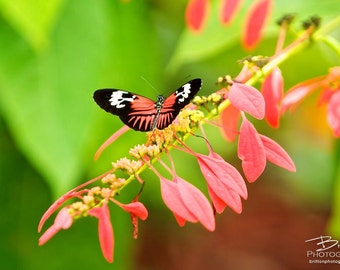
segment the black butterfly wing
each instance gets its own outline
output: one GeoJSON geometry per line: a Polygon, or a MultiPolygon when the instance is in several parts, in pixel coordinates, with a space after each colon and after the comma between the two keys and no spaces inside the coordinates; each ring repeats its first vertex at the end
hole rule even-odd
{"type": "Polygon", "coordinates": [[[157,101],[155,102],[148,98],[127,91],[115,89],[101,89],[95,91],[93,97],[96,103],[104,110],[115,115],[119,116],[122,122],[131,128],[137,131],[152,131],[154,128],[163,129],[170,125],[176,117],[182,108],[184,108],[196,94],[200,90],[202,83],[202,79],[195,79],[186,83],[164,100],[164,96],[158,96],[157,101]]]}
{"type": "Polygon", "coordinates": [[[155,126],[159,129],[163,129],[172,123],[179,113],[181,109],[183,109],[190,102],[200,89],[202,85],[202,79],[193,79],[183,85],[168,97],[165,100],[158,119],[157,126],[155,126]]]}
{"type": "Polygon", "coordinates": [[[101,89],[95,91],[93,97],[95,101],[100,107],[106,111],[115,115],[119,116],[122,122],[131,128],[138,131],[148,131],[152,129],[152,124],[157,114],[154,101],[142,96],[126,91],[115,89],[101,89]]]}

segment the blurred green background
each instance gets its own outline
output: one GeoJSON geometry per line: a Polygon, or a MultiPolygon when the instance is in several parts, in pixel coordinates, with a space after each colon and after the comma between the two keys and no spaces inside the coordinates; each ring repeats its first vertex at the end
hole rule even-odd
{"type": "MultiPolygon", "coordinates": [[[[115,88],[126,89],[152,98],[161,93],[168,94],[190,78],[200,77],[205,82],[200,94],[209,94],[218,89],[214,83],[217,77],[228,74],[235,76],[241,68],[237,61],[251,53],[243,50],[240,45],[242,23],[252,1],[245,1],[234,22],[228,26],[222,26],[218,20],[219,1],[212,1],[208,21],[202,34],[194,35],[185,29],[184,12],[187,1],[132,0],[128,1],[108,0],[87,1],[75,0],[0,0],[0,203],[2,210],[0,221],[0,261],[2,269],[209,269],[246,269],[250,265],[288,268],[297,265],[296,269],[307,268],[304,241],[326,233],[329,217],[337,200],[334,191],[337,153],[336,142],[326,124],[325,110],[316,107],[316,97],[312,97],[296,111],[284,118],[278,130],[271,130],[264,122],[254,122],[259,131],[279,142],[291,155],[297,166],[297,173],[292,174],[269,164],[264,174],[256,183],[249,185],[249,200],[244,202],[244,214],[237,215],[228,210],[217,218],[217,232],[209,233],[196,224],[179,228],[161,200],[158,179],[148,171],[141,176],[147,182],[141,200],[149,209],[149,220],[140,224],[140,238],[133,241],[129,215],[113,207],[111,213],[115,234],[115,262],[109,265],[102,257],[97,237],[97,220],[89,218],[76,222],[69,230],[60,232],[43,247],[38,247],[37,225],[43,213],[55,199],[73,187],[110,169],[111,162],[126,155],[129,148],[145,139],[145,134],[130,131],[108,148],[97,162],[93,162],[93,155],[102,142],[122,125],[118,118],[102,112],[92,100],[92,93],[99,88],[115,88]],[[141,77],[146,78],[160,93],[155,92],[141,77]]],[[[314,15],[321,16],[324,24],[338,16],[338,0],[316,0],[290,1],[276,0],[264,39],[252,55],[273,55],[278,29],[274,22],[286,13],[297,14],[296,29],[300,29],[298,22],[314,15]]],[[[314,44],[282,65],[286,89],[303,80],[327,73],[329,67],[340,64],[339,56],[324,44],[314,44]]],[[[195,160],[186,155],[174,153],[178,174],[204,189],[204,183],[195,160]]],[[[241,166],[235,155],[236,144],[226,143],[215,127],[206,127],[208,136],[215,150],[236,166],[241,166]]],[[[121,197],[122,202],[128,202],[135,195],[127,189],[121,197]]],[[[198,150],[206,151],[195,138],[189,143],[198,150]]],[[[339,40],[339,31],[333,36],[339,40]]]]}

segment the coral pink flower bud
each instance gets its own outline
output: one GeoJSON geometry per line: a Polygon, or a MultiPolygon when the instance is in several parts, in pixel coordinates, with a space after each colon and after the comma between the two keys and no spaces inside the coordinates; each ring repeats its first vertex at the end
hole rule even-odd
{"type": "Polygon", "coordinates": [[[201,31],[208,12],[209,6],[209,1],[207,0],[190,0],[187,6],[186,10],[186,14],[185,20],[186,18],[186,23],[190,30],[197,32],[201,31]]]}
{"type": "Polygon", "coordinates": [[[261,0],[257,1],[254,1],[247,16],[245,23],[244,28],[242,35],[242,44],[245,49],[250,50],[254,49],[261,40],[263,34],[263,30],[265,25],[268,20],[271,11],[272,5],[272,0],[261,0]]]}

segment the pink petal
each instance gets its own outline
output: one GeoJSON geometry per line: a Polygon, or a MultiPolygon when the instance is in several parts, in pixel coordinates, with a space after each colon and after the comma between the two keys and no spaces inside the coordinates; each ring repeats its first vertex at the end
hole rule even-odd
{"type": "MultiPolygon", "coordinates": [[[[336,104],[338,98],[333,98],[333,95],[339,91],[340,91],[339,85],[340,77],[340,66],[336,66],[329,69],[329,72],[322,81],[320,86],[322,87],[322,92],[319,97],[318,105],[321,105],[326,104],[332,102],[330,103],[336,104]]],[[[334,111],[333,105],[330,106],[328,105],[327,109],[330,113],[328,117],[328,122],[331,123],[336,123],[337,118],[333,119],[332,113],[333,114],[337,115],[336,110],[334,111]]],[[[332,130],[336,130],[336,128],[334,129],[332,130]]]]}
{"type": "Polygon", "coordinates": [[[248,66],[250,65],[243,65],[242,69],[236,77],[235,77],[234,81],[239,82],[245,83],[247,81],[254,75],[254,69],[250,67],[248,66]]]}
{"type": "Polygon", "coordinates": [[[61,209],[57,215],[54,221],[54,224],[44,232],[44,233],[39,239],[39,245],[43,245],[44,244],[50,239],[61,229],[67,229],[71,226],[73,222],[73,218],[72,217],[68,212],[67,208],[65,207],[61,209]]]}
{"type": "Polygon", "coordinates": [[[126,211],[136,216],[142,220],[146,220],[148,216],[148,212],[145,206],[140,202],[131,202],[133,203],[125,204],[121,204],[120,206],[126,211]]]}
{"type": "Polygon", "coordinates": [[[320,106],[324,104],[327,104],[332,96],[335,92],[333,89],[326,87],[326,89],[325,87],[319,97],[318,101],[318,105],[320,106]]]}
{"type": "Polygon", "coordinates": [[[215,209],[218,214],[221,214],[223,212],[227,205],[228,204],[218,196],[216,194],[210,187],[208,184],[208,192],[213,204],[215,209]]]}
{"type": "Polygon", "coordinates": [[[209,185],[208,184],[208,189],[209,195],[212,201],[214,206],[217,213],[221,214],[224,210],[226,206],[228,206],[234,211],[238,214],[242,212],[242,202],[238,193],[233,190],[228,190],[228,192],[226,192],[227,200],[226,198],[227,203],[223,200],[211,189],[209,185]]]}
{"type": "Polygon", "coordinates": [[[245,184],[242,177],[231,171],[231,166],[229,163],[229,167],[223,163],[227,162],[218,160],[210,156],[200,154],[196,155],[201,170],[203,175],[211,189],[223,200],[228,204],[228,194],[227,194],[230,190],[234,190],[239,194],[246,198],[247,196],[247,192],[245,184]]]}
{"type": "Polygon", "coordinates": [[[198,155],[197,158],[202,173],[207,182],[208,186],[220,199],[226,203],[228,203],[228,196],[227,194],[228,190],[221,180],[220,179],[216,174],[218,171],[218,169],[216,173],[210,165],[207,159],[202,157],[201,155],[198,155]]]}
{"type": "Polygon", "coordinates": [[[183,218],[179,216],[174,213],[173,213],[176,220],[179,226],[182,227],[186,224],[186,220],[183,218]]]}
{"type": "Polygon", "coordinates": [[[296,170],[295,164],[287,153],[281,146],[271,139],[263,135],[260,135],[260,137],[264,147],[267,160],[289,171],[295,172],[296,170]]]}
{"type": "Polygon", "coordinates": [[[176,180],[181,197],[185,204],[201,223],[207,230],[212,231],[215,229],[215,220],[213,211],[211,205],[207,199],[200,190],[195,187],[186,181],[180,178],[181,177],[176,177],[176,180]]]}
{"type": "MultiPolygon", "coordinates": [[[[219,176],[224,184],[235,191],[239,194],[245,199],[247,199],[248,194],[247,193],[247,189],[244,181],[243,178],[236,168],[227,162],[219,155],[215,152],[211,152],[210,154],[209,152],[209,157],[213,157],[215,164],[220,167],[219,173],[220,172],[219,176]]],[[[215,170],[215,173],[219,172],[215,170]]]]}
{"type": "Polygon", "coordinates": [[[60,210],[60,211],[57,215],[54,222],[55,225],[63,229],[67,229],[71,226],[73,222],[73,218],[72,217],[69,213],[66,207],[65,207],[60,210]]]}
{"type": "Polygon", "coordinates": [[[300,102],[315,90],[322,85],[322,82],[324,78],[324,76],[320,76],[322,77],[318,77],[305,81],[294,86],[288,90],[283,99],[281,105],[281,109],[282,113],[283,113],[294,106],[298,105],[300,102]]]}
{"type": "Polygon", "coordinates": [[[109,173],[105,173],[103,174],[98,176],[84,183],[83,183],[69,191],[56,200],[48,209],[44,214],[41,219],[38,226],[38,232],[40,232],[43,226],[46,221],[63,203],[72,198],[79,197],[83,193],[87,191],[85,190],[79,190],[91,184],[107,175],[109,173]]]}
{"type": "Polygon", "coordinates": [[[187,6],[186,11],[186,23],[190,30],[197,32],[201,30],[202,30],[203,24],[207,15],[209,6],[209,1],[207,0],[190,0],[187,6]]]}
{"type": "Polygon", "coordinates": [[[241,197],[235,191],[231,190],[228,194],[229,197],[228,202],[228,206],[234,211],[239,214],[242,212],[242,204],[241,197]]]}
{"type": "Polygon", "coordinates": [[[232,21],[239,9],[243,1],[241,0],[223,0],[221,1],[220,14],[220,21],[223,22],[221,23],[226,25],[228,24],[232,21]]]}
{"type": "Polygon", "coordinates": [[[109,262],[113,262],[113,256],[114,242],[113,229],[110,218],[110,214],[109,209],[107,204],[106,203],[102,205],[104,206],[99,207],[95,207],[89,210],[88,214],[97,218],[98,218],[98,226],[99,240],[102,252],[105,259],[109,262]]]}
{"type": "Polygon", "coordinates": [[[75,197],[78,193],[73,191],[75,190],[73,189],[62,196],[55,201],[48,209],[44,214],[41,219],[38,226],[38,232],[40,232],[43,226],[46,221],[61,205],[66,201],[71,198],[75,197]]]}
{"type": "Polygon", "coordinates": [[[340,90],[337,90],[332,96],[329,101],[327,109],[327,120],[330,126],[333,131],[335,137],[340,137],[340,90]]]}
{"type": "Polygon", "coordinates": [[[186,205],[183,201],[179,191],[177,183],[171,181],[161,177],[160,179],[161,185],[161,190],[162,198],[167,207],[177,216],[181,217],[181,218],[193,223],[198,221],[197,217],[188,209],[186,205]]]}
{"type": "Polygon", "coordinates": [[[242,34],[242,44],[245,49],[250,50],[255,48],[261,39],[263,30],[266,23],[268,21],[272,6],[272,0],[261,0],[259,1],[255,1],[250,8],[249,12],[248,12],[244,27],[244,30],[242,34]]]}
{"type": "Polygon", "coordinates": [[[212,152],[208,156],[200,154],[196,154],[197,159],[199,163],[201,171],[207,182],[209,194],[212,200],[216,210],[219,214],[223,211],[226,205],[233,209],[235,212],[240,213],[242,210],[242,203],[240,199],[240,195],[241,196],[246,199],[247,197],[247,191],[245,183],[242,177],[238,171],[231,165],[224,161],[225,160],[216,153],[212,152]]]}
{"type": "Polygon", "coordinates": [[[96,152],[94,156],[94,160],[97,160],[100,156],[103,151],[111,144],[116,140],[122,135],[130,129],[128,126],[125,125],[117,131],[106,140],[99,148],[96,152]]]}
{"type": "Polygon", "coordinates": [[[223,134],[226,140],[231,142],[235,140],[238,133],[238,124],[240,116],[240,111],[230,104],[230,106],[229,106],[222,111],[220,115],[221,119],[222,127],[223,134]]]}
{"type": "Polygon", "coordinates": [[[258,119],[263,119],[265,115],[265,102],[263,97],[261,93],[255,88],[244,84],[238,83],[233,83],[230,89],[229,95],[229,99],[233,106],[240,110],[248,113],[254,117],[258,119]]]}
{"type": "Polygon", "coordinates": [[[266,164],[266,157],[264,147],[259,135],[256,130],[254,126],[244,117],[241,125],[240,132],[238,147],[238,156],[242,161],[242,167],[246,177],[249,182],[253,182],[261,175],[265,168],[266,164]]]}
{"type": "Polygon", "coordinates": [[[39,243],[38,243],[40,246],[43,245],[49,240],[58,232],[59,232],[61,228],[57,226],[54,224],[48,228],[39,239],[39,243]]]}
{"type": "Polygon", "coordinates": [[[283,93],[283,78],[281,72],[279,68],[275,68],[265,79],[261,87],[261,91],[264,97],[265,103],[265,119],[272,127],[277,128],[279,125],[280,113],[280,109],[279,105],[280,105],[283,93]]]}

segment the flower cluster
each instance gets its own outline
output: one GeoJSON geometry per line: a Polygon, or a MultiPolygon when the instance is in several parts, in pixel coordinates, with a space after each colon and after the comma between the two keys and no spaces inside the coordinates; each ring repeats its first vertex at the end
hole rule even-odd
{"type": "MultiPolygon", "coordinates": [[[[40,232],[46,220],[55,212],[61,208],[56,216],[53,224],[40,237],[39,244],[42,245],[62,229],[68,229],[77,219],[90,216],[98,219],[98,228],[100,244],[105,260],[113,262],[114,236],[108,204],[114,203],[130,215],[133,226],[133,237],[138,238],[138,219],[145,220],[148,216],[148,211],[139,199],[145,180],[140,176],[145,169],[151,169],[160,181],[160,194],[166,206],[170,209],[179,225],[184,226],[186,222],[201,223],[208,231],[215,230],[215,213],[220,214],[228,207],[237,213],[242,213],[242,199],[247,200],[248,193],[245,179],[251,183],[257,180],[263,172],[268,161],[294,173],[295,169],[294,163],[285,150],[275,141],[257,131],[248,116],[261,120],[265,119],[272,127],[279,128],[279,119],[286,110],[297,104],[313,91],[321,89],[320,104],[327,104],[328,110],[327,119],[336,136],[340,136],[339,110],[340,90],[339,85],[340,71],[339,67],[331,68],[328,75],[323,76],[300,83],[284,94],[283,77],[278,65],[291,55],[302,49],[311,39],[311,35],[315,32],[317,20],[311,20],[306,29],[295,41],[283,48],[285,33],[292,19],[290,15],[279,21],[281,29],[275,53],[272,57],[252,56],[240,60],[243,66],[237,77],[224,76],[218,79],[219,90],[208,96],[196,96],[179,114],[172,124],[163,130],[154,130],[146,133],[146,143],[131,148],[129,152],[130,158],[124,157],[113,163],[110,171],[75,188],[60,197],[45,213],[41,219],[38,229],[40,232]],[[204,128],[204,124],[211,124],[219,128],[228,142],[232,142],[238,139],[237,154],[242,163],[242,173],[214,150],[207,137],[204,128]],[[192,179],[184,179],[176,172],[175,163],[171,155],[172,148],[181,151],[197,161],[207,188],[203,191],[194,186],[192,179]],[[116,196],[128,185],[135,180],[141,184],[141,191],[128,203],[121,203],[116,196]],[[208,154],[199,153],[184,142],[190,136],[205,143],[208,154]],[[155,161],[166,169],[171,177],[163,176],[154,165],[155,161]],[[253,87],[254,83],[262,82],[260,91],[253,87]],[[167,157],[170,165],[166,164],[161,157],[167,157]],[[71,199],[77,201],[64,206],[71,199]]],[[[254,36],[245,38],[243,43],[250,48],[256,45],[260,36],[260,30],[270,9],[271,0],[256,1],[249,15],[248,24],[255,24],[258,28],[254,36]],[[261,21],[256,21],[260,11],[266,13],[261,15],[261,21]]],[[[209,0],[190,0],[187,11],[187,23],[193,29],[199,31],[209,5],[209,0]]],[[[221,20],[225,23],[229,22],[240,1],[228,1],[224,0],[221,7],[221,20]],[[226,8],[227,1],[232,6],[233,12],[226,8]]],[[[124,125],[100,147],[94,157],[98,158],[104,149],[130,129],[124,125]]]]}
{"type": "MultiPolygon", "coordinates": [[[[39,227],[39,232],[46,220],[69,199],[77,199],[77,201],[62,208],[57,215],[53,224],[41,237],[39,243],[43,244],[62,229],[68,229],[76,219],[91,216],[98,219],[99,240],[103,254],[107,261],[112,262],[113,258],[114,237],[108,205],[109,202],[115,203],[123,210],[130,213],[134,230],[133,235],[137,239],[138,229],[138,219],[145,220],[149,212],[139,200],[139,193],[130,203],[124,204],[118,201],[116,197],[124,187],[134,180],[139,181],[143,187],[144,181],[139,174],[146,168],[150,168],[159,177],[161,189],[160,193],[165,204],[173,213],[176,220],[181,227],[187,222],[199,222],[208,230],[212,232],[215,228],[215,218],[214,213],[222,213],[227,206],[237,213],[242,213],[242,203],[241,198],[246,199],[248,195],[245,182],[240,172],[214,151],[205,134],[202,123],[207,122],[221,110],[221,115],[230,108],[234,108],[241,115],[243,120],[239,132],[239,138],[238,155],[242,161],[243,171],[248,181],[253,182],[260,176],[264,169],[267,160],[291,171],[295,170],[294,164],[287,154],[277,143],[265,136],[258,134],[255,128],[246,118],[246,112],[259,119],[264,117],[265,104],[263,97],[259,91],[252,87],[240,83],[232,82],[230,87],[221,90],[207,97],[196,97],[192,103],[182,110],[174,122],[168,127],[163,130],[154,130],[146,134],[147,142],[130,149],[129,153],[132,159],[124,157],[112,163],[112,170],[105,174],[79,186],[59,198],[46,212],[42,218],[39,227]],[[170,154],[171,147],[193,156],[197,161],[205,179],[209,198],[200,190],[188,181],[183,179],[176,173],[175,164],[170,154]],[[185,144],[185,138],[200,130],[202,135],[196,137],[197,141],[203,139],[206,143],[209,155],[198,153],[185,144]],[[157,160],[173,176],[169,179],[158,172],[153,165],[157,160]],[[163,155],[167,155],[171,164],[171,169],[159,158],[163,155]],[[117,176],[117,171],[126,175],[125,179],[117,176]],[[87,187],[97,181],[102,182],[91,188],[87,187]],[[223,109],[226,102],[230,105],[223,109]]],[[[123,135],[127,129],[123,126],[109,141],[123,135]]],[[[101,150],[110,144],[105,142],[101,150]]],[[[221,129],[226,129],[224,124],[221,129]]]]}

